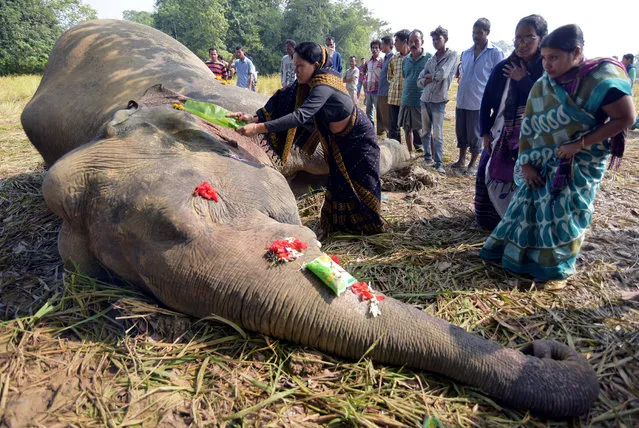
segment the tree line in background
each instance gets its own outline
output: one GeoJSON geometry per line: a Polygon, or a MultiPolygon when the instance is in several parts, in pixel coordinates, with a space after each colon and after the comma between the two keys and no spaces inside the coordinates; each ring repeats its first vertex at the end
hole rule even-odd
{"type": "Polygon", "coordinates": [[[371,12],[358,0],[156,0],[154,13],[126,10],[122,18],[150,26],[162,31],[179,41],[204,60],[208,57],[208,49],[215,46],[227,61],[237,46],[242,46],[262,74],[270,74],[278,71],[284,51],[285,39],[292,39],[298,42],[311,41],[323,44],[327,35],[334,37],[339,52],[346,58],[351,55],[359,57],[370,56],[369,44],[373,37],[391,32],[385,22],[373,17],[371,12]]]}
{"type": "MultiPolygon", "coordinates": [[[[208,49],[215,46],[227,61],[237,45],[241,45],[253,60],[260,74],[270,74],[278,71],[286,39],[323,43],[328,35],[333,36],[347,68],[347,56],[370,57],[369,43],[375,37],[391,33],[387,23],[377,18],[358,0],[156,0],[154,12],[128,10],[123,13],[124,19],[154,27],[181,42],[203,60],[208,59],[208,49]]],[[[55,42],[65,30],[83,21],[97,18],[96,11],[79,0],[0,0],[0,75],[39,73],[43,71],[55,42]]]]}
{"type": "Polygon", "coordinates": [[[80,22],[97,18],[97,12],[90,7],[82,4],[80,0],[0,0],[0,75],[41,73],[46,65],[50,53],[56,41],[65,30],[80,22]]]}
{"type": "MultiPolygon", "coordinates": [[[[154,12],[128,10],[123,12],[123,19],[147,25],[164,32],[182,43],[203,60],[208,59],[208,47],[216,47],[227,61],[235,47],[241,45],[253,60],[260,74],[270,74],[278,71],[286,39],[323,43],[328,35],[334,37],[338,51],[342,54],[344,67],[348,67],[348,57],[354,55],[358,58],[370,56],[369,43],[376,37],[392,33],[387,23],[377,18],[358,0],[156,0],[154,12]]],[[[80,22],[97,18],[96,11],[79,0],[0,0],[0,75],[42,73],[55,42],[64,31],[80,22]]],[[[514,48],[510,42],[498,41],[494,43],[508,53],[514,48]]],[[[634,60],[639,66],[639,53],[634,60]]]]}

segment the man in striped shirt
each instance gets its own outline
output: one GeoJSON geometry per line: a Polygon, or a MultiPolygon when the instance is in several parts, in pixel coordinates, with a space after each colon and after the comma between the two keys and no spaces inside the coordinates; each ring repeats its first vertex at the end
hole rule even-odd
{"type": "Polygon", "coordinates": [[[381,49],[381,42],[378,38],[370,42],[370,47],[372,55],[365,65],[366,77],[364,88],[366,96],[365,104],[366,108],[366,114],[372,123],[377,123],[378,136],[380,135],[381,126],[381,117],[379,112],[376,107],[377,103],[377,98],[379,86],[379,80],[383,64],[383,55],[380,55],[381,49]],[[375,111],[376,121],[374,116],[375,111]]]}
{"type": "Polygon", "coordinates": [[[401,135],[398,123],[399,113],[401,101],[403,81],[402,70],[402,63],[409,51],[408,42],[410,31],[405,29],[394,34],[394,45],[397,52],[391,59],[388,66],[387,79],[389,83],[388,96],[389,118],[389,129],[388,138],[401,142],[401,135]]]}
{"type": "Polygon", "coordinates": [[[213,48],[209,49],[210,60],[205,62],[207,66],[213,73],[216,77],[216,79],[219,75],[221,79],[225,80],[229,80],[229,71],[227,67],[223,62],[219,60],[217,49],[213,48]]]}

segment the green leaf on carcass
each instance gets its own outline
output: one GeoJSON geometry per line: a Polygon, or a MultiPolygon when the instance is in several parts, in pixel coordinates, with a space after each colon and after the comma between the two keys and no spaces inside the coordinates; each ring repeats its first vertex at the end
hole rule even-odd
{"type": "Polygon", "coordinates": [[[185,110],[206,120],[214,124],[215,124],[233,129],[237,129],[245,125],[246,122],[237,120],[237,118],[225,116],[231,112],[215,104],[191,100],[187,100],[185,104],[184,103],[185,110]]]}

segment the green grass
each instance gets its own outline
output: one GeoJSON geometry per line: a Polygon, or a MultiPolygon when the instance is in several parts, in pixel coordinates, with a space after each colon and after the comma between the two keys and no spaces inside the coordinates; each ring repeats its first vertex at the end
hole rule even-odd
{"type": "MultiPolygon", "coordinates": [[[[472,213],[473,177],[448,176],[416,193],[385,192],[384,215],[392,222],[393,232],[374,236],[337,236],[326,243],[323,250],[337,256],[358,279],[371,279],[378,290],[486,338],[514,348],[531,339],[552,338],[571,345],[589,360],[601,382],[600,396],[589,415],[569,421],[547,421],[524,412],[502,407],[477,390],[429,373],[378,364],[369,360],[347,361],[317,351],[239,329],[220,319],[197,320],[159,306],[152,297],[132,287],[102,282],[62,266],[56,247],[60,221],[45,207],[40,188],[45,171],[37,151],[31,147],[19,124],[20,112],[36,88],[38,76],[0,78],[0,261],[0,424],[4,426],[371,426],[421,426],[426,414],[451,427],[588,426],[632,427],[639,418],[639,304],[621,299],[623,290],[637,290],[639,257],[636,245],[639,234],[639,147],[639,132],[633,131],[622,169],[602,183],[592,227],[578,263],[578,270],[565,289],[557,292],[523,288],[527,283],[497,267],[484,264],[476,254],[488,234],[474,225],[472,213]]],[[[316,193],[298,200],[303,222],[311,228],[317,225],[322,196],[316,193]]],[[[456,154],[454,132],[454,86],[445,123],[445,149],[449,160],[456,154]]],[[[279,88],[279,76],[260,77],[258,91],[268,94],[279,88]]]]}
{"type": "Polygon", "coordinates": [[[33,96],[41,80],[41,75],[27,75],[25,76],[18,76],[0,77],[0,103],[16,102],[25,103],[33,96]]]}
{"type": "Polygon", "coordinates": [[[0,77],[0,160],[0,179],[19,172],[36,170],[42,168],[42,159],[26,137],[20,123],[20,115],[26,104],[36,91],[41,79],[40,75],[30,75],[26,76],[20,76],[0,77]]]}
{"type": "Polygon", "coordinates": [[[281,88],[281,82],[279,74],[275,74],[273,75],[259,76],[256,91],[269,96],[275,93],[279,89],[281,88]]]}

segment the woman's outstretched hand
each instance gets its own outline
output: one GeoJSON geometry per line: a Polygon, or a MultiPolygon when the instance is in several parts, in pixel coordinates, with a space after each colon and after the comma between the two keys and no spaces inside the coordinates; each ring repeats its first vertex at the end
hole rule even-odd
{"type": "Polygon", "coordinates": [[[523,164],[522,169],[526,185],[530,189],[536,189],[543,186],[545,183],[544,179],[541,177],[537,168],[530,164],[523,164]]]}
{"type": "Polygon", "coordinates": [[[247,122],[249,123],[253,122],[253,115],[249,115],[248,113],[240,112],[234,112],[227,114],[226,117],[234,117],[241,121],[247,122]]]}
{"type": "Polygon", "coordinates": [[[250,137],[259,134],[268,132],[267,128],[262,123],[256,123],[258,120],[256,115],[252,115],[242,112],[233,112],[226,115],[226,117],[234,117],[241,121],[247,122],[248,123],[235,131],[242,135],[250,137]]]}
{"type": "Polygon", "coordinates": [[[237,132],[242,135],[249,137],[259,134],[258,124],[254,124],[250,123],[238,129],[237,128],[237,132]]]}

